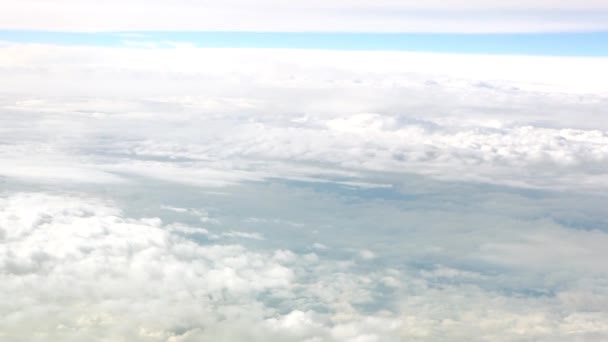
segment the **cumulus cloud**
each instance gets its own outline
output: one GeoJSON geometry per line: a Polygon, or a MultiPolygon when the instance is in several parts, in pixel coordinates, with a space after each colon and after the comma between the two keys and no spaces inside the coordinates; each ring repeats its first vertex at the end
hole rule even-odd
{"type": "MultiPolygon", "coordinates": [[[[281,339],[288,341],[316,340],[323,341],[353,341],[365,334],[375,340],[398,340],[397,323],[388,328],[382,323],[391,317],[365,316],[350,308],[349,301],[365,302],[370,296],[359,276],[342,274],[340,283],[334,284],[331,289],[322,290],[316,286],[327,286],[331,280],[327,279],[316,285],[301,277],[302,270],[319,261],[285,251],[276,251],[275,256],[249,250],[239,245],[219,244],[198,244],[174,234],[181,231],[165,225],[157,218],[129,219],[110,203],[90,198],[22,193],[0,200],[0,208],[2,293],[11,295],[2,298],[2,337],[16,341],[57,339],[84,340],[125,339],[148,341],[184,341],[205,338],[218,338],[227,341],[281,339]],[[333,311],[346,304],[351,310],[343,319],[335,319],[325,313],[294,309],[307,306],[298,302],[297,295],[301,291],[308,292],[310,300],[333,311]],[[285,302],[276,309],[268,304],[274,301],[285,302]],[[368,319],[378,324],[367,324],[368,319]]],[[[243,236],[257,238],[255,234],[228,232],[221,236],[243,236]]]]}
{"type": "Polygon", "coordinates": [[[8,166],[0,170],[0,175],[13,178],[102,183],[124,181],[125,177],[138,176],[205,187],[227,186],[276,178],[341,184],[349,187],[385,188],[391,185],[365,179],[365,172],[417,173],[441,179],[475,181],[536,188],[589,189],[606,187],[605,165],[608,157],[607,121],[597,115],[607,103],[605,84],[601,83],[605,59],[433,55],[412,53],[189,49],[186,55],[181,49],[144,51],[118,48],[60,47],[16,44],[5,48],[2,82],[18,95],[3,96],[5,144],[0,146],[0,159],[8,166]],[[22,126],[24,116],[34,125],[22,126]]]}
{"type": "MultiPolygon", "coordinates": [[[[434,269],[420,271],[377,268],[370,272],[356,272],[352,264],[316,258],[286,250],[256,250],[239,245],[190,240],[158,218],[129,218],[111,202],[83,196],[36,193],[20,193],[0,198],[0,287],[1,337],[15,341],[59,339],[76,341],[128,339],[138,341],[191,341],[203,339],[218,339],[229,341],[282,339],[288,341],[396,341],[407,339],[462,340],[566,340],[576,338],[605,338],[608,333],[607,317],[603,313],[608,291],[596,282],[595,288],[586,283],[563,285],[557,294],[540,296],[513,295],[472,283],[502,277],[438,265],[434,269]],[[372,308],[382,302],[381,293],[385,293],[393,304],[372,308]]],[[[573,236],[554,236],[554,242],[584,245],[584,234],[569,233],[573,236]]],[[[499,260],[505,260],[505,253],[522,256],[521,251],[502,248],[499,260]]],[[[588,268],[578,276],[589,281],[595,278],[588,268]]]]}

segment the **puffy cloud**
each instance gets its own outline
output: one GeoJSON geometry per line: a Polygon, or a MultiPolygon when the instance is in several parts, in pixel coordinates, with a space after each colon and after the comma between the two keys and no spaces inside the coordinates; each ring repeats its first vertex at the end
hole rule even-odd
{"type": "MultiPolygon", "coordinates": [[[[597,276],[596,269],[585,267],[576,275],[580,282],[569,280],[555,286],[557,293],[541,295],[510,294],[497,284],[509,277],[516,279],[530,266],[514,262],[530,253],[501,247],[483,247],[481,258],[499,265],[507,262],[516,271],[503,276],[440,265],[424,270],[375,267],[367,272],[358,270],[358,265],[325,255],[320,257],[283,250],[258,250],[213,239],[189,240],[188,233],[199,231],[206,235],[210,232],[199,227],[163,223],[159,218],[129,218],[111,202],[83,196],[19,193],[0,199],[0,311],[3,317],[0,336],[16,341],[57,339],[79,341],[84,340],[187,341],[214,339],[229,341],[281,339],[287,341],[398,341],[404,339],[449,340],[566,340],[574,338],[604,338],[608,332],[607,319],[604,314],[608,291],[597,276]],[[486,258],[495,254],[496,260],[486,258]]],[[[584,232],[571,232],[569,236],[555,236],[544,250],[554,257],[565,245],[588,246],[584,232]]],[[[560,268],[546,268],[546,261],[533,258],[533,273],[541,272],[551,279],[560,268]]],[[[565,256],[576,260],[571,267],[587,264],[589,260],[574,253],[565,256]]],[[[605,234],[592,233],[600,243],[605,234]]]]}
{"type": "Polygon", "coordinates": [[[332,272],[338,266],[319,265],[318,260],[281,250],[269,255],[265,252],[257,252],[238,245],[208,243],[198,244],[181,236],[182,229],[166,226],[157,218],[128,219],[111,203],[89,198],[31,193],[21,193],[0,199],[0,260],[2,331],[1,336],[14,341],[60,339],[79,341],[84,340],[127,339],[141,341],[185,341],[214,338],[230,341],[250,340],[259,341],[277,338],[287,341],[360,341],[363,335],[368,340],[398,340],[399,321],[389,315],[367,316],[352,307],[352,303],[364,303],[372,300],[369,287],[373,285],[374,277],[332,272]],[[319,312],[298,310],[307,306],[327,308],[319,312]],[[307,268],[323,267],[306,277],[307,268]],[[269,305],[278,301],[279,307],[269,305]]]}
{"type": "Polygon", "coordinates": [[[605,85],[600,82],[605,59],[430,55],[402,53],[187,49],[142,51],[129,49],[77,48],[23,45],[10,45],[2,57],[7,66],[2,81],[22,95],[5,95],[2,100],[4,144],[0,146],[0,159],[8,166],[0,170],[1,176],[35,180],[103,183],[123,181],[133,175],[206,187],[221,186],[276,178],[335,183],[350,187],[387,188],[390,184],[364,179],[367,172],[417,173],[441,179],[477,181],[535,188],[584,189],[605,188],[608,151],[607,122],[596,114],[607,104],[605,85]],[[53,85],[42,90],[40,82],[53,85]],[[48,72],[42,80],[40,70],[48,72]],[[24,127],[24,117],[31,124],[24,127]]]}

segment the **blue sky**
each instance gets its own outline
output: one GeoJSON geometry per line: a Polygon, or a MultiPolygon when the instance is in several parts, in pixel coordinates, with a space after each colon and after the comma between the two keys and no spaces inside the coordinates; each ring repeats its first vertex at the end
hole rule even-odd
{"type": "Polygon", "coordinates": [[[190,43],[200,47],[227,48],[286,48],[342,50],[371,50],[416,51],[450,53],[539,55],[580,56],[608,56],[608,32],[535,33],[472,34],[424,33],[318,33],[302,32],[298,33],[266,32],[162,32],[92,33],[13,30],[1,30],[0,40],[9,42],[72,45],[114,46],[154,43],[160,47],[170,47],[169,42],[190,43]]]}

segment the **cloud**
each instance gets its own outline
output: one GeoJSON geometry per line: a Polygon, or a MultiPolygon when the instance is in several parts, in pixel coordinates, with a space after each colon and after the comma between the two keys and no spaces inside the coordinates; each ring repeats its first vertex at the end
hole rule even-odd
{"type": "MultiPolygon", "coordinates": [[[[57,83],[58,89],[28,87],[26,91],[42,88],[47,94],[65,87],[85,74],[93,81],[72,90],[79,95],[92,90],[106,94],[120,95],[106,84],[111,80],[125,82],[112,84],[118,90],[132,94],[161,95],[165,98],[187,95],[193,83],[201,86],[201,81],[214,82],[215,88],[208,86],[201,88],[213,94],[225,91],[227,86],[257,84],[270,87],[280,84],[288,88],[280,94],[285,94],[291,87],[330,86],[338,84],[351,88],[372,83],[384,86],[410,84],[417,81],[447,83],[452,87],[471,85],[500,88],[556,92],[596,93],[608,91],[605,84],[597,80],[596,75],[605,75],[606,58],[510,56],[460,55],[421,53],[372,51],[318,51],[279,49],[221,49],[199,48],[147,49],[61,46],[13,43],[3,47],[1,58],[6,81],[14,83],[14,93],[24,92],[19,86],[29,80],[30,87],[33,80],[45,83],[57,83]],[[165,84],[155,84],[152,88],[149,80],[164,80],[165,84]]],[[[227,97],[195,104],[253,107],[261,100],[245,102],[233,94],[232,98],[227,97]]]]}
{"type": "MultiPolygon", "coordinates": [[[[273,337],[291,341],[310,339],[326,341],[350,340],[359,336],[359,331],[364,331],[375,339],[385,336],[394,341],[395,327],[391,327],[357,325],[356,330],[343,330],[340,326],[370,319],[353,312],[352,318],[332,323],[328,314],[297,310],[289,303],[300,289],[309,287],[307,279],[300,279],[301,268],[318,261],[285,251],[272,256],[264,252],[255,252],[238,245],[220,244],[197,244],[178,235],[158,219],[128,219],[111,203],[89,198],[23,193],[0,199],[1,255],[0,273],[2,294],[0,309],[4,318],[0,324],[3,338],[39,340],[58,338],[73,340],[127,338],[140,341],[176,341],[217,337],[230,342],[248,338],[261,341],[273,337]],[[281,313],[266,304],[266,300],[285,302],[287,312],[281,313]]],[[[367,293],[355,276],[340,275],[345,284],[321,293],[330,302],[318,302],[333,308],[333,299],[355,300],[354,295],[367,293]]],[[[226,236],[245,233],[227,231],[226,236]]]]}
{"type": "Polygon", "coordinates": [[[299,1],[281,2],[270,0],[251,2],[238,0],[221,2],[180,0],[176,1],[106,1],[103,5],[90,1],[61,0],[52,3],[36,0],[5,3],[0,21],[3,29],[28,29],[66,31],[252,31],[308,31],[397,32],[483,32],[600,31],[606,29],[606,17],[608,9],[604,1],[564,2],[552,0],[517,1],[494,1],[462,0],[449,2],[429,1],[424,2],[387,0],[379,1],[299,1]]]}
{"type": "Polygon", "coordinates": [[[545,229],[531,233],[525,234],[515,241],[490,243],[480,246],[485,258],[492,259],[494,263],[499,263],[520,268],[529,268],[534,269],[538,272],[545,272],[552,269],[566,270],[571,273],[581,272],[590,272],[600,274],[606,272],[606,265],[602,261],[607,255],[603,247],[608,238],[606,233],[598,230],[584,231],[579,231],[557,227],[551,227],[551,229],[545,229]]]}
{"type": "Polygon", "coordinates": [[[230,243],[233,230],[209,239],[189,239],[192,231],[211,237],[210,231],[197,226],[169,224],[158,218],[130,218],[113,202],[76,194],[13,193],[0,197],[0,291],[0,337],[17,341],[58,339],[75,341],[113,339],[127,339],[137,341],[189,341],[212,339],[228,341],[281,339],[287,341],[397,341],[405,339],[448,340],[523,340],[555,341],[607,337],[608,317],[604,314],[608,300],[608,291],[601,279],[602,242],[606,233],[552,229],[548,224],[535,230],[534,223],[485,229],[499,243],[468,233],[470,238],[459,242],[457,237],[471,227],[458,227],[455,219],[445,228],[442,241],[437,241],[437,227],[431,224],[417,234],[408,234],[408,240],[419,249],[411,251],[407,244],[400,245],[403,260],[410,260],[430,238],[451,251],[442,258],[449,264],[395,269],[381,265],[387,261],[384,250],[373,251],[374,258],[363,264],[379,262],[369,268],[354,260],[372,255],[368,249],[358,250],[350,262],[322,249],[322,256],[283,249],[260,249],[230,243]],[[463,256],[490,263],[489,270],[473,270],[457,265],[463,256]],[[543,294],[525,293],[526,289],[540,287],[548,292],[543,294]],[[564,266],[546,267],[555,260],[562,262],[564,266]],[[508,269],[496,273],[490,270],[507,265],[508,269]],[[471,254],[476,244],[481,247],[475,256],[471,254]],[[591,253],[576,253],[581,248],[587,248],[591,253]],[[461,250],[457,245],[461,242],[470,246],[461,250]],[[518,284],[514,293],[508,287],[518,284]],[[564,273],[564,267],[576,271],[564,273]]]}
{"type": "Polygon", "coordinates": [[[451,181],[474,181],[530,188],[590,190],[607,187],[604,165],[608,158],[608,122],[596,115],[608,102],[605,84],[600,82],[605,59],[435,55],[431,54],[271,50],[189,49],[187,55],[179,48],[172,50],[42,46],[17,44],[7,47],[1,58],[5,64],[1,81],[15,93],[3,95],[1,105],[4,121],[4,144],[0,146],[0,158],[6,166],[0,172],[5,177],[54,182],[107,183],[142,177],[203,187],[221,187],[278,178],[297,181],[333,183],[356,188],[390,188],[389,184],[366,178],[369,172],[413,173],[451,181]]]}

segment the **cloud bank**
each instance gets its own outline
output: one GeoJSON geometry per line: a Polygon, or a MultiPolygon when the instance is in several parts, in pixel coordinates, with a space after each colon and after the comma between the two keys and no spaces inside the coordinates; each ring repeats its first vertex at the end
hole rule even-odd
{"type": "MultiPolygon", "coordinates": [[[[513,296],[482,286],[488,275],[438,265],[428,270],[401,270],[378,267],[371,273],[360,273],[349,263],[292,252],[288,250],[255,251],[239,245],[208,240],[195,242],[187,238],[193,231],[205,231],[203,227],[166,224],[157,218],[126,218],[120,209],[108,201],[72,195],[50,195],[42,193],[18,193],[0,198],[0,287],[2,291],[0,337],[14,341],[83,340],[188,341],[207,339],[262,341],[279,338],[285,341],[399,341],[405,339],[459,340],[554,341],[604,338],[608,332],[607,316],[600,310],[608,301],[605,286],[590,288],[588,284],[571,285],[552,296],[513,296]],[[376,302],[379,288],[392,294],[393,305],[383,309],[365,309],[367,304],[376,302]]],[[[606,256],[599,239],[606,240],[606,233],[565,233],[553,236],[550,241],[539,241],[541,249],[556,243],[569,246],[551,257],[551,262],[575,258],[583,264],[568,265],[580,271],[583,279],[590,280],[586,267],[606,256]],[[587,250],[599,253],[586,260],[569,251],[575,246],[590,246],[580,239],[594,239],[598,245],[587,250]]],[[[482,252],[492,255],[498,263],[510,262],[512,267],[540,267],[540,272],[547,272],[545,259],[521,260],[525,247],[539,251],[537,246],[523,242],[518,245],[487,246],[482,252]]],[[[363,250],[363,260],[369,260],[370,250],[363,250]]],[[[598,272],[606,269],[600,263],[595,263],[598,272]]]]}
{"type": "Polygon", "coordinates": [[[604,1],[565,2],[552,0],[514,1],[491,1],[463,0],[446,2],[436,1],[419,2],[386,0],[378,1],[293,1],[285,2],[270,0],[252,2],[248,1],[145,1],[137,0],[104,2],[67,0],[49,2],[37,0],[26,0],[14,2],[4,0],[2,6],[3,10],[0,16],[0,27],[4,29],[51,30],[60,31],[245,31],[298,32],[309,31],[326,32],[330,31],[347,32],[543,32],[602,31],[607,29],[608,7],[604,1]]]}
{"type": "Polygon", "coordinates": [[[607,103],[607,89],[603,81],[607,63],[606,59],[538,57],[466,56],[376,52],[347,52],[184,48],[152,50],[12,44],[4,48],[1,86],[12,90],[2,98],[4,144],[0,146],[0,158],[5,164],[0,176],[31,180],[110,183],[123,182],[128,174],[204,186],[220,186],[275,178],[366,185],[365,172],[413,173],[446,180],[472,181],[532,188],[593,190],[607,187],[606,163],[608,159],[608,122],[601,114],[607,103]]]}

